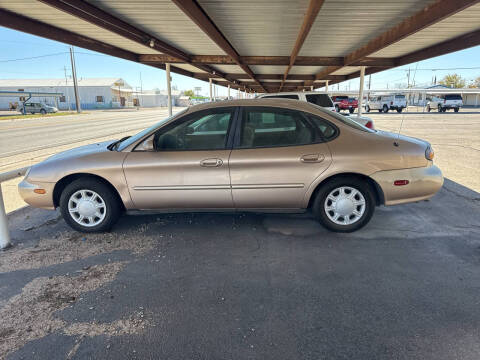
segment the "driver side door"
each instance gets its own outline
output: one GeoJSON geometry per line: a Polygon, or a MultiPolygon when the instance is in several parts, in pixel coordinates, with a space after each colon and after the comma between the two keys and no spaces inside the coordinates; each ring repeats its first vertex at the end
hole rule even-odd
{"type": "Polygon", "coordinates": [[[231,151],[233,138],[230,134],[236,113],[236,108],[230,107],[204,110],[188,114],[161,128],[154,135],[154,145],[155,151],[133,151],[129,153],[124,163],[124,172],[132,200],[137,209],[192,209],[207,208],[212,209],[233,208],[228,161],[231,151]]]}

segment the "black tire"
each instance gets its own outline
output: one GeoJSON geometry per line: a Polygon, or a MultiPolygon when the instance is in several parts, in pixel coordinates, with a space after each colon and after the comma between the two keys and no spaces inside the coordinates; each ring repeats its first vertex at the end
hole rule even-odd
{"type": "Polygon", "coordinates": [[[442,105],[438,105],[438,111],[439,113],[443,111],[442,107],[440,106],[442,105]]]}
{"type": "Polygon", "coordinates": [[[403,109],[404,108],[398,108],[397,111],[398,113],[402,113],[403,109]]]}
{"type": "Polygon", "coordinates": [[[371,109],[370,108],[368,104],[366,107],[366,112],[369,113],[371,109]]]}
{"type": "Polygon", "coordinates": [[[349,108],[349,112],[350,114],[354,113],[354,108],[349,108]]]}
{"type": "Polygon", "coordinates": [[[381,113],[382,111],[382,109],[378,109],[378,112],[381,113]]]}
{"type": "Polygon", "coordinates": [[[61,213],[66,223],[75,230],[88,233],[93,232],[102,232],[109,231],[119,218],[123,210],[122,204],[115,193],[113,193],[112,189],[104,183],[98,180],[91,178],[80,178],[67,185],[63,191],[60,198],[60,203],[61,213]],[[94,226],[85,226],[80,224],[75,220],[73,218],[68,209],[68,204],[71,196],[80,190],[94,191],[102,198],[105,204],[105,217],[100,223],[94,226]]]}
{"type": "Polygon", "coordinates": [[[339,107],[336,103],[335,108],[336,112],[339,113],[340,111],[339,107]]]}
{"type": "Polygon", "coordinates": [[[459,112],[459,108],[454,108],[454,112],[457,112],[455,113],[459,112]]]}
{"type": "Polygon", "coordinates": [[[346,176],[344,177],[338,177],[331,180],[321,186],[313,202],[313,211],[316,216],[323,226],[325,226],[328,230],[336,232],[353,232],[363,227],[369,222],[373,215],[375,208],[375,200],[374,191],[368,183],[357,177],[346,176]],[[343,186],[347,186],[358,190],[363,196],[365,200],[365,209],[361,217],[357,221],[352,224],[346,225],[340,225],[332,221],[327,214],[324,205],[329,194],[334,190],[343,186]]]}
{"type": "Polygon", "coordinates": [[[44,115],[46,114],[46,110],[45,109],[41,109],[40,112],[43,116],[44,115]]]}
{"type": "Polygon", "coordinates": [[[427,105],[427,112],[430,112],[431,110],[430,105],[427,105]]]}
{"type": "Polygon", "coordinates": [[[387,105],[385,104],[384,104],[382,109],[384,113],[388,113],[389,109],[387,105]]]}

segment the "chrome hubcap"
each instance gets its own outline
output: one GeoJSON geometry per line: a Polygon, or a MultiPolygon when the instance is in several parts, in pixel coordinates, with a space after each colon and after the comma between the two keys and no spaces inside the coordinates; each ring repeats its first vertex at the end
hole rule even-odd
{"type": "Polygon", "coordinates": [[[365,198],[360,191],[352,187],[346,186],[342,186],[331,191],[327,197],[324,204],[325,213],[331,221],[339,225],[348,225],[353,224],[359,220],[365,212],[366,204],[365,198]]]}
{"type": "Polygon", "coordinates": [[[86,190],[79,190],[73,194],[71,196],[68,202],[68,209],[71,216],[77,223],[83,226],[90,227],[96,226],[104,220],[106,213],[106,204],[99,194],[93,191],[85,189],[86,190]]]}

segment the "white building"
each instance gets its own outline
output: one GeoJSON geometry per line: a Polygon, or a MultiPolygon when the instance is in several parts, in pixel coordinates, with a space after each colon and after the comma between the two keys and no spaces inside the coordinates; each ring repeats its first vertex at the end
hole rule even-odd
{"type": "MultiPolygon", "coordinates": [[[[80,102],[82,109],[95,109],[110,108],[133,107],[134,103],[132,95],[133,91],[132,87],[120,78],[80,78],[78,82],[80,102]]],[[[14,79],[0,80],[0,91],[12,91],[60,93],[64,95],[56,100],[54,97],[32,97],[29,101],[36,102],[40,102],[57,107],[61,110],[76,109],[73,82],[70,78],[69,80],[63,79],[14,79]]],[[[9,103],[18,103],[20,106],[24,99],[17,97],[0,97],[0,110],[8,110],[10,107],[9,103]]]]}

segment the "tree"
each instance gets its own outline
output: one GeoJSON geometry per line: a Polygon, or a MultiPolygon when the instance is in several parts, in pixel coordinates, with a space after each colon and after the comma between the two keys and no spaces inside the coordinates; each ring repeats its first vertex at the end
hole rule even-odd
{"type": "Polygon", "coordinates": [[[183,93],[184,96],[193,97],[194,95],[194,91],[192,90],[185,90],[183,93]]]}
{"type": "Polygon", "coordinates": [[[480,77],[476,77],[478,78],[474,79],[472,83],[467,86],[470,88],[480,88],[480,77]]]}
{"type": "Polygon", "coordinates": [[[456,88],[461,88],[465,87],[465,79],[463,79],[460,75],[456,74],[447,74],[443,79],[438,82],[441,84],[449,87],[456,88]]]}

